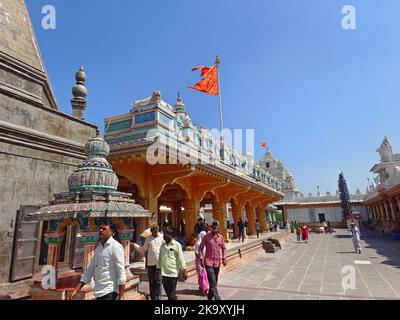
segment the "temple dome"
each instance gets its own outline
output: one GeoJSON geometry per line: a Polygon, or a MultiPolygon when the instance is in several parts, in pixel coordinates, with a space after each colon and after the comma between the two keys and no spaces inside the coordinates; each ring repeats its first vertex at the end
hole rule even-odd
{"type": "Polygon", "coordinates": [[[178,93],[178,96],[176,104],[174,106],[174,112],[177,113],[186,113],[185,108],[185,106],[183,102],[182,103],[182,99],[178,93]]]}
{"type": "Polygon", "coordinates": [[[72,174],[69,178],[68,183],[70,192],[97,190],[107,191],[106,190],[116,191],[118,186],[118,178],[112,167],[108,162],[106,158],[108,156],[110,149],[106,141],[99,136],[97,136],[86,143],[85,148],[85,153],[87,158],[72,174]]]}
{"type": "Polygon", "coordinates": [[[88,158],[99,157],[105,158],[108,157],[110,150],[109,146],[105,140],[99,136],[96,136],[96,137],[88,141],[85,146],[85,154],[88,158]]]}

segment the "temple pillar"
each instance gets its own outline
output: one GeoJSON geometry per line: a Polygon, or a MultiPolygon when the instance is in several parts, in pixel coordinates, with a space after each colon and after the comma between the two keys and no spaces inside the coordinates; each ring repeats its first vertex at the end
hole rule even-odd
{"type": "Polygon", "coordinates": [[[384,220],[384,216],[383,205],[381,201],[378,205],[379,205],[379,209],[380,217],[381,220],[384,220]]]}
{"type": "Polygon", "coordinates": [[[390,215],[388,207],[388,204],[386,200],[383,201],[383,202],[385,214],[385,220],[388,220],[386,221],[390,220],[390,215]]]}
{"type": "MultiPolygon", "coordinates": [[[[399,209],[399,214],[400,212],[400,197],[396,197],[397,204],[399,209]]],[[[399,220],[399,216],[397,215],[396,214],[396,219],[399,220]]]]}
{"type": "Polygon", "coordinates": [[[265,233],[268,232],[267,222],[266,221],[265,212],[263,206],[259,205],[256,210],[257,214],[257,218],[260,224],[260,229],[261,233],[265,233]]]}
{"type": "Polygon", "coordinates": [[[124,248],[125,266],[126,276],[128,277],[132,276],[132,274],[130,270],[130,245],[131,241],[133,238],[133,234],[134,230],[132,229],[126,229],[124,230],[118,230],[121,241],[121,243],[124,248]]]}
{"type": "Polygon", "coordinates": [[[239,235],[238,224],[237,226],[240,217],[241,215],[242,208],[241,208],[237,205],[235,201],[232,201],[232,209],[233,223],[234,239],[237,239],[239,235]]]}
{"type": "Polygon", "coordinates": [[[370,208],[372,215],[372,220],[376,220],[376,214],[375,209],[373,205],[371,205],[370,208]]]}
{"type": "Polygon", "coordinates": [[[184,211],[187,231],[186,229],[186,237],[189,242],[191,239],[192,234],[194,233],[194,229],[197,222],[197,218],[200,207],[200,202],[197,201],[193,198],[189,198],[187,197],[185,198],[184,211]]]}
{"type": "Polygon", "coordinates": [[[395,211],[393,201],[392,199],[389,199],[389,204],[390,208],[391,216],[392,221],[395,221],[396,219],[395,211]]]}
{"type": "Polygon", "coordinates": [[[225,242],[229,242],[229,237],[227,228],[226,211],[226,204],[222,202],[220,202],[214,201],[212,205],[213,207],[213,216],[214,220],[218,220],[220,224],[219,225],[219,232],[224,236],[225,242]]]}
{"type": "Polygon", "coordinates": [[[56,270],[57,271],[59,259],[60,259],[60,255],[61,245],[64,239],[65,234],[64,232],[62,233],[46,233],[45,236],[45,241],[48,246],[47,265],[52,265],[56,270]]]}
{"type": "MultiPolygon", "coordinates": [[[[400,218],[398,213],[397,215],[396,210],[396,205],[394,205],[394,215],[395,221],[394,219],[395,225],[395,231],[400,231],[400,218]]],[[[398,208],[399,208],[399,212],[400,214],[400,198],[398,197],[395,198],[398,208]]]]}
{"type": "Polygon", "coordinates": [[[147,199],[146,197],[145,204],[146,204],[145,209],[149,210],[152,214],[152,216],[149,220],[149,224],[152,225],[154,225],[158,223],[158,212],[159,208],[158,203],[158,198],[156,197],[148,197],[147,199]]]}
{"type": "Polygon", "coordinates": [[[246,213],[248,224],[248,229],[247,231],[248,235],[254,235],[255,233],[255,210],[254,205],[249,203],[246,209],[246,213]]]}
{"type": "Polygon", "coordinates": [[[382,214],[380,204],[378,203],[379,204],[375,204],[375,206],[377,214],[377,220],[381,220],[382,218],[382,214]]]}
{"type": "Polygon", "coordinates": [[[95,252],[96,246],[99,240],[100,236],[98,231],[82,231],[81,234],[81,240],[80,240],[83,246],[84,250],[83,264],[82,269],[82,270],[84,274],[87,270],[89,265],[93,258],[95,252]]]}

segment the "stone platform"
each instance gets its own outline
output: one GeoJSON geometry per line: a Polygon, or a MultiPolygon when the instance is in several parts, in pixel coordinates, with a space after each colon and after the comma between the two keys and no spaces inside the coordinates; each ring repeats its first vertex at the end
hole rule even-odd
{"type": "MultiPolygon", "coordinates": [[[[52,290],[46,290],[42,288],[41,280],[35,280],[30,292],[32,300],[64,300],[68,299],[69,293],[74,290],[74,289],[80,281],[81,275],[80,273],[71,273],[70,275],[66,275],[62,276],[57,280],[56,289],[52,290]]],[[[133,275],[127,278],[127,282],[125,286],[125,300],[145,300],[145,296],[138,291],[138,286],[140,282],[140,275],[133,275]]],[[[94,300],[93,290],[91,287],[85,288],[84,286],[77,294],[74,300],[94,300]]]]}
{"type": "MultiPolygon", "coordinates": [[[[278,239],[282,243],[290,239],[290,234],[282,230],[280,231],[261,234],[259,239],[255,236],[250,236],[242,243],[236,239],[229,243],[226,243],[227,253],[227,267],[222,266],[220,273],[222,274],[230,271],[238,267],[243,264],[245,264],[262,254],[265,254],[262,243],[263,241],[271,238],[274,239],[278,239]]],[[[183,254],[187,265],[188,281],[192,281],[191,277],[197,281],[195,262],[195,255],[193,251],[185,251],[183,254]]],[[[147,271],[146,273],[144,262],[134,263],[131,268],[132,273],[140,275],[140,281],[147,281],[147,271]]]]}

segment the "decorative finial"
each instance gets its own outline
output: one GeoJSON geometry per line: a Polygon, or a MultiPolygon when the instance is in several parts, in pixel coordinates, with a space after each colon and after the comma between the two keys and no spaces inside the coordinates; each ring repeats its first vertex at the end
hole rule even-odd
{"type": "Polygon", "coordinates": [[[220,56],[218,55],[217,54],[215,64],[218,65],[221,63],[220,56]]]}
{"type": "Polygon", "coordinates": [[[72,89],[73,99],[72,97],[71,103],[73,111],[73,117],[75,117],[83,120],[84,118],[84,112],[86,108],[87,104],[86,98],[88,94],[87,88],[85,86],[85,82],[87,78],[86,74],[83,67],[82,65],[75,74],[76,84],[72,89]]]}
{"type": "Polygon", "coordinates": [[[177,113],[184,113],[186,114],[184,102],[183,104],[182,99],[179,92],[178,93],[177,101],[174,107],[174,112],[177,113]]]}

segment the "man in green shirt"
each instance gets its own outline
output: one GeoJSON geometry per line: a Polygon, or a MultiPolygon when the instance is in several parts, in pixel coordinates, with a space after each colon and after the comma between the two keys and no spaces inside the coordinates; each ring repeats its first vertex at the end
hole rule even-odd
{"type": "Polygon", "coordinates": [[[180,272],[184,272],[183,273],[184,278],[187,278],[186,271],[186,264],[184,260],[181,244],[173,239],[172,234],[172,229],[168,228],[164,230],[164,238],[165,242],[161,245],[159,257],[157,265],[157,271],[161,273],[162,279],[162,283],[169,300],[177,300],[176,295],[176,288],[179,275],[180,272]]]}

